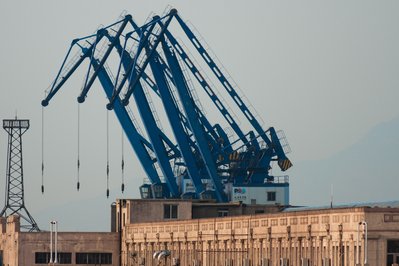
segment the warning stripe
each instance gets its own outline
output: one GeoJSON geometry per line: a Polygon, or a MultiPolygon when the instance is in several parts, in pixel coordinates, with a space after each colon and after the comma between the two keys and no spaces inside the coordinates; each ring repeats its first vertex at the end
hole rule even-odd
{"type": "Polygon", "coordinates": [[[229,155],[229,158],[232,162],[234,160],[238,160],[239,158],[239,153],[236,151],[235,151],[229,155]]]}
{"type": "Polygon", "coordinates": [[[285,171],[291,167],[292,167],[292,164],[290,160],[288,159],[284,159],[286,160],[280,160],[278,163],[278,164],[283,172],[284,171],[285,171]]]}

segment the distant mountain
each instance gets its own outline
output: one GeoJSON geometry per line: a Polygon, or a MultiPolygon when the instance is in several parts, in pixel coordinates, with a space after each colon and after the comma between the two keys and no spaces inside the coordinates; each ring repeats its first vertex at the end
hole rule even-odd
{"type": "Polygon", "coordinates": [[[393,120],[378,125],[369,131],[359,142],[327,159],[321,160],[296,162],[291,174],[291,204],[296,205],[304,205],[313,206],[328,205],[330,201],[330,194],[331,183],[333,186],[333,202],[337,204],[359,202],[367,202],[397,200],[399,199],[399,116],[393,120]]]}

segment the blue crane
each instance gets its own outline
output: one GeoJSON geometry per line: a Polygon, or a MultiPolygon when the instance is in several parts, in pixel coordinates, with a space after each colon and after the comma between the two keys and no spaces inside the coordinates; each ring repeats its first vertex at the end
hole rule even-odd
{"type": "MultiPolygon", "coordinates": [[[[105,35],[105,28],[97,32],[96,38],[95,42],[86,47],[79,44],[79,41],[86,40],[94,36],[84,37],[73,41],[54,82],[51,87],[46,97],[42,102],[42,106],[47,106],[52,97],[56,94],[68,79],[72,75],[85,59],[90,59],[96,74],[98,77],[107,96],[111,99],[114,85],[104,67],[105,60],[100,61],[93,59],[93,57],[95,46],[105,35]],[[82,53],[78,58],[78,60],[69,62],[69,67],[65,68],[66,62],[69,57],[71,50],[76,46],[80,46],[82,53]]],[[[161,146],[159,145],[154,148],[154,145],[147,140],[137,131],[126,107],[122,105],[119,99],[115,102],[114,111],[124,130],[126,135],[137,155],[141,164],[152,184],[162,184],[161,180],[154,166],[155,159],[149,154],[148,150],[155,152],[157,147],[158,151],[161,146]]],[[[176,149],[174,144],[163,134],[161,134],[159,128],[155,128],[151,131],[159,133],[158,138],[169,144],[169,147],[174,149],[174,156],[179,156],[180,152],[176,149]]],[[[120,35],[123,29],[131,18],[128,14],[121,23],[116,23],[109,26],[108,28],[120,24],[119,30],[116,36],[120,35]]],[[[177,186],[174,179],[172,179],[174,182],[173,187],[173,196],[178,197],[177,186]]],[[[83,93],[87,94],[88,90],[87,88],[78,98],[78,102],[84,102],[85,96],[82,96],[83,93]]],[[[162,151],[159,153],[165,157],[169,153],[166,151],[162,151]]],[[[152,114],[147,111],[146,115],[152,114]]],[[[168,169],[166,166],[161,169],[168,169]]],[[[109,50],[105,53],[109,55],[109,50]]]]}
{"type": "MultiPolygon", "coordinates": [[[[194,182],[198,180],[201,182],[201,178],[199,177],[200,171],[195,163],[192,152],[189,148],[189,142],[183,144],[183,142],[189,140],[180,133],[183,129],[180,123],[176,123],[171,126],[175,131],[175,135],[178,140],[179,146],[185,156],[185,162],[188,166],[187,168],[190,177],[194,175],[193,181],[196,192],[199,196],[204,191],[202,183],[194,182]]],[[[153,126],[147,126],[147,131],[151,141],[156,150],[157,147],[162,147],[162,143],[156,135],[154,135],[155,131],[150,129],[155,127],[155,122],[152,116],[148,117],[151,113],[143,92],[142,86],[138,82],[136,89],[133,93],[140,112],[146,125],[152,120],[153,126]]],[[[122,64],[125,69],[136,59],[130,57],[130,54],[123,49],[118,40],[115,42],[115,37],[105,34],[110,39],[110,43],[115,46],[122,60],[122,64]]],[[[150,83],[152,88],[163,97],[162,98],[164,104],[169,104],[168,109],[169,110],[168,115],[171,114],[173,106],[173,101],[170,99],[165,101],[166,98],[164,86],[153,86],[156,84],[150,83]]],[[[162,170],[163,171],[167,170],[170,175],[172,171],[165,160],[165,163],[160,165],[162,170]]],[[[89,89],[83,89],[80,98],[84,98],[83,93],[87,93],[89,89]]],[[[147,34],[149,37],[149,33],[154,26],[153,24],[147,34]]],[[[91,81],[96,73],[89,77],[91,81]]],[[[138,27],[133,24],[133,25],[138,32],[138,27]]],[[[159,74],[154,76],[159,80],[159,74]]],[[[162,156],[156,156],[161,160],[162,156]]],[[[148,76],[143,73],[147,80],[148,76]]],[[[182,114],[178,114],[176,109],[176,114],[182,116],[182,114]]],[[[207,119],[202,115],[203,120],[207,119]]],[[[127,36],[132,35],[129,32],[127,36]]],[[[160,152],[165,151],[162,148],[160,152]]],[[[140,45],[138,49],[142,49],[140,45]]],[[[176,119],[170,121],[177,121],[176,119]]],[[[143,44],[143,41],[139,42],[143,44]]]]}
{"type": "Polygon", "coordinates": [[[271,162],[276,161],[282,171],[288,170],[292,165],[285,152],[281,137],[273,127],[264,130],[244,101],[239,96],[234,87],[193,32],[181,18],[174,8],[162,16],[155,16],[148,22],[139,27],[129,15],[119,21],[97,31],[96,35],[74,40],[50,91],[42,102],[43,107],[47,105],[50,100],[85,59],[90,57],[90,66],[86,76],[85,84],[78,98],[78,103],[83,103],[96,78],[98,78],[108,97],[107,110],[114,110],[153,187],[160,185],[163,197],[213,198],[220,202],[225,202],[231,199],[231,187],[246,186],[263,186],[266,182],[271,185],[275,178],[270,174],[271,162]],[[179,26],[212,73],[253,128],[246,133],[239,125],[218,95],[216,86],[208,82],[206,75],[176,37],[169,26],[174,20],[179,26]],[[231,138],[219,123],[212,123],[203,112],[195,95],[195,86],[191,83],[190,76],[194,78],[235,134],[236,139],[231,138]],[[154,116],[155,109],[150,106],[143,85],[148,86],[160,98],[177,144],[173,143],[159,127],[154,116]],[[137,131],[126,109],[132,96],[136,104],[147,133],[148,140],[137,131]],[[114,49],[120,61],[114,81],[110,78],[111,74],[105,65],[114,49]],[[70,52],[75,44],[81,48],[82,54],[67,70],[63,69],[70,52]],[[184,167],[183,176],[184,180],[191,180],[195,192],[187,192],[178,179],[179,173],[172,170],[180,166],[184,167]],[[167,184],[163,184],[154,166],[156,161],[167,184]],[[101,52],[97,52],[97,46],[104,39],[108,40],[101,52]],[[89,45],[83,46],[78,42],[85,40],[89,45]],[[127,31],[127,25],[131,25],[132,31],[127,31]],[[124,45],[120,43],[124,37],[124,45]],[[128,42],[133,45],[128,48],[128,42]]]}
{"type": "MultiPolygon", "coordinates": [[[[157,82],[160,95],[166,110],[176,138],[184,158],[189,176],[193,181],[196,192],[199,196],[204,191],[200,175],[201,170],[197,166],[196,162],[189,145],[188,137],[184,134],[181,133],[184,132],[181,122],[178,120],[181,115],[174,104],[174,100],[167,87],[167,83],[162,76],[162,68],[161,61],[156,62],[155,59],[161,57],[154,57],[154,60],[153,60],[149,60],[154,75],[157,82]]],[[[133,62],[137,62],[130,58],[127,59],[122,59],[122,63],[127,70],[129,66],[133,69],[133,62]]],[[[214,133],[214,131],[211,127],[209,122],[206,120],[205,116],[201,115],[201,122],[208,128],[208,132],[214,133]]],[[[157,53],[154,49],[150,50],[148,46],[145,51],[149,54],[153,53],[156,55],[157,53]]],[[[136,58],[143,49],[141,45],[139,45],[136,54],[136,58]]],[[[140,89],[140,84],[138,81],[136,89],[132,92],[135,96],[136,91],[140,89]]],[[[123,51],[119,53],[123,57],[123,55],[129,58],[129,53],[122,53],[123,51]]],[[[139,27],[135,27],[139,34],[141,34],[139,27]]],[[[194,104],[193,108],[200,113],[200,112],[194,104]]],[[[216,173],[214,173],[215,181],[218,180],[216,173]]],[[[205,165],[213,163],[211,159],[205,165]]],[[[155,25],[151,25],[152,30],[155,25]]],[[[131,32],[127,36],[131,37],[131,32]]],[[[141,98],[136,97],[136,101],[141,98]]],[[[144,43],[141,40],[139,44],[144,43]]],[[[134,88],[134,84],[130,86],[134,88]]],[[[157,16],[155,19],[159,19],[157,16]]],[[[221,197],[220,200],[224,200],[221,197]]],[[[121,51],[121,49],[117,50],[121,51]]]]}

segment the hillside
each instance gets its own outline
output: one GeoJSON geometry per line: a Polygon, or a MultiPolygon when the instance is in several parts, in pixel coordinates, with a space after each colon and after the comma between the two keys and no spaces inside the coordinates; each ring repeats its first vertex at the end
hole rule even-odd
{"type": "Polygon", "coordinates": [[[399,116],[391,121],[380,124],[371,129],[367,134],[356,143],[350,147],[324,160],[295,162],[295,168],[291,173],[291,203],[295,205],[308,205],[313,206],[328,205],[330,201],[330,197],[331,183],[333,187],[334,203],[366,202],[394,200],[398,199],[399,172],[398,168],[399,162],[399,116]]]}

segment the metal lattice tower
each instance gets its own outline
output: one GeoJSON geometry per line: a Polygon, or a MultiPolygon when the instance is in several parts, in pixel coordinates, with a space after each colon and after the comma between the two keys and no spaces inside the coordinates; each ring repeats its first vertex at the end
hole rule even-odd
{"type": "Polygon", "coordinates": [[[8,134],[8,144],[6,178],[6,186],[5,205],[0,214],[1,217],[7,217],[15,214],[21,216],[21,228],[30,232],[35,231],[41,231],[33,218],[25,207],[24,198],[23,166],[22,153],[22,136],[29,128],[29,120],[21,120],[17,119],[11,120],[3,120],[3,127],[8,134]]]}

